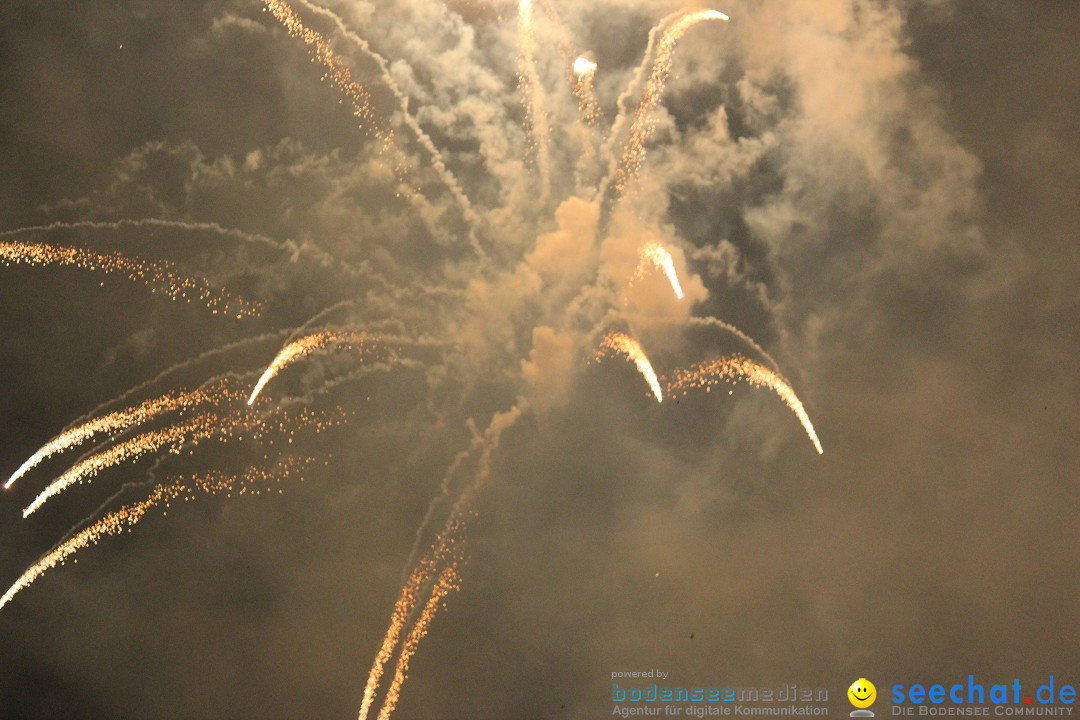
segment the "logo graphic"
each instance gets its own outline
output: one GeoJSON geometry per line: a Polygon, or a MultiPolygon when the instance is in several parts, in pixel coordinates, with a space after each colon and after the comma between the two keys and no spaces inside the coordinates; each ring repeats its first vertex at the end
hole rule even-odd
{"type": "Polygon", "coordinates": [[[857,709],[849,714],[851,718],[857,718],[874,717],[874,713],[867,709],[873,704],[876,699],[876,688],[871,682],[864,678],[860,678],[850,685],[847,692],[848,698],[852,705],[857,709]]]}

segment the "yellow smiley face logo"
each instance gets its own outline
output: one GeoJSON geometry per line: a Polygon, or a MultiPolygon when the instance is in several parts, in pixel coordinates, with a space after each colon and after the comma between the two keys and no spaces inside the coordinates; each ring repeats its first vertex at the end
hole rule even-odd
{"type": "Polygon", "coordinates": [[[872,683],[864,678],[860,678],[849,687],[847,694],[850,702],[857,708],[866,708],[873,704],[876,698],[876,688],[872,683]]]}

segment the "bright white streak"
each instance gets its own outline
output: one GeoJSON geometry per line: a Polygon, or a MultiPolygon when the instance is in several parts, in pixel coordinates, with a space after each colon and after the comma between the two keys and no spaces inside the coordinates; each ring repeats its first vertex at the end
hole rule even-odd
{"type": "Polygon", "coordinates": [[[194,440],[206,439],[213,434],[219,419],[215,416],[206,414],[163,429],[144,433],[113,447],[90,456],[77,463],[43,490],[23,511],[23,518],[28,517],[49,500],[76,483],[87,481],[104,470],[124,462],[168,447],[176,448],[190,436],[194,440]]]}
{"type": "Polygon", "coordinates": [[[266,369],[257,382],[247,401],[248,406],[252,405],[267,383],[277,375],[282,369],[319,350],[331,345],[349,346],[354,344],[360,346],[365,339],[363,335],[353,332],[322,331],[303,337],[284,346],[266,369]]]}
{"type": "Polygon", "coordinates": [[[63,432],[44,445],[20,466],[4,484],[4,489],[8,489],[20,478],[47,458],[81,444],[97,435],[127,429],[147,421],[163,413],[174,410],[188,407],[209,398],[207,392],[197,391],[178,394],[169,394],[146,401],[136,406],[117,411],[88,421],[63,432]]]}
{"type": "Polygon", "coordinates": [[[589,74],[595,72],[597,68],[597,64],[595,62],[584,56],[579,56],[574,61],[573,66],[573,70],[577,75],[589,74]]]}
{"type": "Polygon", "coordinates": [[[657,242],[651,242],[642,247],[640,254],[643,266],[638,270],[640,275],[648,263],[663,271],[670,283],[677,298],[682,301],[684,295],[678,277],[671,254],[663,245],[657,242]]]}
{"type": "Polygon", "coordinates": [[[662,402],[663,398],[660,384],[656,374],[645,352],[637,340],[623,333],[613,332],[606,336],[603,341],[599,352],[601,356],[610,351],[620,353],[633,362],[646,381],[658,402],[662,402]]]}

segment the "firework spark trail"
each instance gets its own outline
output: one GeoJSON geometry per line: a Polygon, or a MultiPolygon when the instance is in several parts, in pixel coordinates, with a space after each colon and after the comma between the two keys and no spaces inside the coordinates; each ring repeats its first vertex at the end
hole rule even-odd
{"type": "Polygon", "coordinates": [[[226,238],[290,253],[292,258],[302,255],[308,255],[324,266],[336,266],[350,274],[356,274],[358,270],[312,244],[299,244],[292,239],[277,240],[264,235],[221,225],[215,222],[169,220],[160,218],[138,218],[109,221],[97,221],[85,220],[69,222],[58,221],[44,225],[28,226],[0,232],[0,238],[11,237],[33,232],[52,232],[64,230],[113,230],[153,228],[209,233],[226,238]]]}
{"type": "Polygon", "coordinates": [[[532,0],[519,0],[517,33],[518,41],[518,78],[522,99],[526,114],[526,130],[536,154],[537,168],[540,175],[541,195],[546,198],[550,185],[549,133],[546,114],[544,110],[544,95],[535,60],[536,40],[532,14],[532,0]]]}
{"type": "Polygon", "coordinates": [[[728,355],[706,362],[697,364],[687,369],[676,371],[672,379],[667,382],[668,393],[686,394],[691,390],[704,388],[707,392],[711,392],[711,388],[721,382],[733,383],[741,379],[754,386],[767,387],[775,392],[796,415],[819,454],[823,454],[823,449],[804,407],[791,386],[780,375],[757,362],[740,355],[728,355]]]}
{"type": "Polygon", "coordinates": [[[456,177],[446,164],[443,155],[420,125],[416,118],[409,110],[409,98],[401,89],[393,78],[387,60],[379,53],[373,49],[365,39],[350,29],[339,15],[331,10],[308,0],[300,0],[300,4],[316,14],[331,20],[340,32],[377,65],[380,74],[379,78],[398,100],[404,122],[431,157],[433,167],[440,179],[458,203],[466,220],[470,226],[475,226],[479,221],[470,201],[456,177]]]}
{"type": "Polygon", "coordinates": [[[263,492],[259,485],[288,478],[296,470],[313,462],[312,458],[298,458],[286,457],[270,471],[252,467],[237,477],[214,472],[176,479],[155,487],[145,499],[122,507],[106,515],[62,542],[44,555],[24,572],[0,598],[0,609],[9,603],[17,593],[29,586],[47,572],[64,562],[80,550],[95,545],[106,537],[128,532],[154,507],[162,505],[168,508],[170,502],[180,499],[187,501],[195,499],[197,493],[212,495],[235,492],[240,495],[251,493],[257,495],[263,492]]]}
{"type": "Polygon", "coordinates": [[[311,354],[330,346],[364,350],[367,337],[363,334],[354,332],[322,331],[301,338],[289,343],[282,348],[258,380],[247,401],[248,406],[252,405],[267,383],[286,367],[311,354]]]}
{"type": "MultiPolygon", "coordinates": [[[[293,37],[301,39],[309,48],[313,61],[317,61],[326,69],[322,79],[328,79],[349,103],[361,129],[372,134],[380,141],[382,154],[397,156],[394,171],[400,184],[404,187],[404,159],[394,141],[394,130],[386,126],[374,110],[369,90],[353,79],[351,70],[338,58],[323,35],[305,25],[292,7],[282,0],[264,0],[265,9],[269,11],[293,37]]],[[[415,201],[422,200],[420,192],[410,187],[409,198],[415,201]]]]}
{"type": "MultiPolygon", "coordinates": [[[[470,502],[490,476],[490,458],[499,445],[502,433],[513,425],[527,409],[527,403],[522,397],[508,410],[494,415],[487,429],[478,442],[475,431],[471,449],[458,455],[451,467],[456,469],[475,447],[482,447],[474,480],[463,489],[455,503],[443,528],[438,534],[429,550],[416,565],[403,585],[393,611],[387,633],[378,651],[367,681],[358,720],[366,720],[387,663],[392,655],[414,611],[425,586],[438,574],[440,579],[446,577],[446,568],[455,568],[461,560],[461,545],[466,527],[466,511],[470,502]]],[[[428,600],[414,628],[423,625],[417,636],[410,631],[402,651],[411,658],[438,608],[438,600],[433,604],[428,600]]],[[[400,660],[378,718],[387,718],[397,701],[403,683],[407,676],[408,659],[402,667],[400,660]]],[[[439,600],[448,593],[454,583],[447,579],[443,584],[439,600]]],[[[431,515],[430,510],[418,532],[422,533],[431,515]]],[[[437,579],[436,589],[441,585],[437,579]]]]}
{"type": "Polygon", "coordinates": [[[596,127],[602,116],[595,90],[594,79],[597,68],[597,63],[584,54],[574,58],[571,68],[571,88],[578,101],[579,112],[584,120],[589,126],[596,127]]]}
{"type": "MultiPolygon", "coordinates": [[[[451,516],[429,550],[416,565],[404,583],[394,607],[386,634],[378,650],[366,683],[358,719],[366,720],[372,706],[387,663],[391,658],[407,628],[426,586],[440,572],[439,567],[455,568],[461,559],[461,541],[465,526],[464,519],[455,512],[451,516]]],[[[396,704],[404,678],[399,678],[396,670],[391,686],[396,704]]],[[[388,689],[379,718],[384,717],[391,693],[388,689]]],[[[411,655],[423,634],[412,641],[411,655]]],[[[434,611],[426,622],[430,624],[434,611]]],[[[411,635],[411,631],[406,638],[406,646],[411,635]]]]}
{"type": "MultiPolygon", "coordinates": [[[[657,27],[667,26],[656,45],[655,59],[644,90],[642,100],[632,116],[627,141],[615,175],[614,188],[617,195],[621,195],[639,171],[646,155],[645,144],[654,129],[650,116],[661,100],[670,71],[674,52],[678,42],[689,29],[702,22],[712,20],[728,21],[728,15],[715,10],[698,9],[680,12],[663,20],[657,27]],[[667,25],[672,17],[676,18],[667,25]]],[[[650,32],[650,47],[655,38],[654,30],[650,32]]]]}
{"type": "Polygon", "coordinates": [[[734,335],[751,347],[766,360],[772,365],[772,369],[783,379],[787,382],[780,370],[779,364],[770,353],[769,353],[762,347],[750,336],[735,326],[729,323],[714,317],[699,317],[695,316],[688,319],[689,325],[706,326],[713,326],[718,327],[734,335]]]}
{"type": "Polygon", "coordinates": [[[597,180],[596,174],[598,149],[596,128],[599,126],[602,116],[595,91],[594,78],[597,65],[588,55],[579,55],[569,65],[569,79],[571,90],[578,101],[579,116],[582,121],[579,125],[579,135],[581,139],[581,154],[576,164],[575,171],[576,193],[581,197],[585,197],[592,193],[597,180]]]}
{"type": "Polygon", "coordinates": [[[325,37],[304,25],[299,16],[288,3],[278,0],[264,0],[265,7],[292,36],[300,39],[309,47],[314,60],[318,60],[327,71],[323,77],[329,79],[339,91],[351,104],[354,116],[359,122],[361,128],[374,134],[383,144],[384,150],[393,146],[393,131],[384,127],[378,118],[373,108],[371,95],[365,87],[353,79],[351,71],[334,53],[325,37]]]}
{"type": "Polygon", "coordinates": [[[401,688],[407,677],[409,663],[429,629],[430,625],[445,597],[452,591],[459,589],[460,581],[456,566],[452,564],[444,568],[436,579],[427,602],[403,642],[393,677],[385,696],[383,705],[378,716],[378,720],[388,720],[396,706],[400,697],[401,688]]]}
{"type": "MultiPolygon", "coordinates": [[[[419,565],[407,585],[421,585],[427,582],[439,566],[443,568],[435,582],[428,600],[403,642],[394,676],[385,696],[378,720],[388,720],[399,699],[401,688],[406,678],[409,661],[428,629],[444,597],[458,586],[457,566],[462,562],[464,536],[468,527],[467,515],[472,500],[490,477],[492,456],[499,446],[502,434],[518,420],[527,408],[526,400],[519,398],[516,404],[506,411],[495,415],[484,434],[475,476],[471,484],[466,486],[456,501],[444,526],[436,538],[429,554],[419,565]]],[[[411,604],[415,606],[416,598],[414,594],[411,604]]]]}
{"type": "Polygon", "coordinates": [[[589,54],[579,54],[573,35],[550,0],[540,0],[540,4],[555,31],[558,50],[565,70],[567,83],[577,102],[580,123],[578,127],[581,144],[581,153],[575,167],[575,184],[579,195],[584,197],[595,183],[597,149],[597,136],[595,132],[603,116],[595,91],[594,79],[597,66],[589,54]]]}
{"type": "Polygon", "coordinates": [[[55,265],[102,271],[107,274],[123,273],[131,280],[147,286],[155,293],[159,291],[177,301],[199,301],[215,314],[236,314],[236,318],[258,316],[259,304],[213,290],[205,280],[186,277],[176,272],[172,263],[165,261],[151,261],[118,253],[103,254],[75,247],[16,241],[2,241],[0,245],[0,263],[5,265],[22,264],[37,266],[55,265]]]}
{"type": "Polygon", "coordinates": [[[470,419],[468,426],[473,436],[471,443],[466,449],[460,451],[454,458],[440,482],[438,493],[431,500],[419,527],[416,532],[413,546],[407,559],[403,573],[403,583],[405,574],[413,566],[420,549],[424,533],[431,521],[438,506],[448,498],[450,493],[450,483],[464,462],[483,446],[485,440],[484,436],[476,431],[474,423],[470,419]]]}
{"type": "Polygon", "coordinates": [[[669,251],[659,242],[650,242],[642,247],[639,254],[641,263],[635,275],[636,279],[642,277],[650,267],[661,270],[667,277],[677,298],[681,300],[684,296],[674,265],[673,259],[669,251]]]}
{"type": "Polygon", "coordinates": [[[142,424],[164,413],[186,409],[198,404],[219,400],[225,394],[220,387],[217,392],[197,389],[185,392],[175,392],[147,400],[141,404],[98,417],[64,431],[44,445],[19,467],[3,485],[7,490],[23,475],[49,457],[66,451],[100,434],[110,434],[142,424]]]}
{"type": "Polygon", "coordinates": [[[653,55],[657,39],[662,31],[667,25],[686,11],[680,10],[668,15],[651,28],[648,34],[646,46],[641,62],[635,70],[623,91],[618,97],[616,103],[616,116],[603,147],[604,154],[611,157],[611,173],[614,174],[616,167],[614,153],[614,147],[622,133],[629,114],[630,102],[639,91],[649,66],[649,60],[653,55]]]}
{"type": "Polygon", "coordinates": [[[655,372],[646,354],[637,340],[621,332],[614,332],[607,335],[602,342],[597,355],[597,360],[611,352],[621,354],[633,362],[648,384],[658,402],[662,402],[662,393],[660,384],[655,372]]]}
{"type": "Polygon", "coordinates": [[[469,447],[458,453],[455,457],[440,483],[438,494],[433,498],[417,531],[415,541],[405,568],[410,568],[418,550],[422,537],[430,522],[438,505],[449,497],[451,481],[463,463],[476,452],[480,452],[476,477],[472,485],[465,488],[455,503],[451,515],[459,513],[464,504],[468,502],[474,492],[483,485],[490,473],[490,457],[498,447],[502,433],[516,422],[527,408],[527,403],[523,398],[519,398],[514,406],[504,413],[496,413],[484,434],[477,432],[474,422],[470,419],[466,424],[473,436],[469,447]]]}
{"type": "Polygon", "coordinates": [[[216,415],[207,413],[162,429],[141,434],[106,450],[92,455],[74,465],[39,494],[30,505],[23,510],[23,518],[28,517],[51,498],[59,494],[74,484],[88,481],[104,470],[124,462],[168,447],[174,451],[186,440],[193,442],[208,438],[217,432],[221,419],[216,415]]]}
{"type": "Polygon", "coordinates": [[[87,229],[94,230],[119,230],[129,228],[162,228],[180,230],[191,232],[206,232],[249,243],[267,246],[277,250],[288,250],[297,253],[300,249],[292,240],[278,241],[266,236],[233,228],[228,228],[214,222],[194,222],[170,220],[157,218],[141,218],[137,219],[124,219],[113,221],[96,221],[86,220],[70,222],[57,221],[45,225],[27,226],[0,232],[0,238],[16,236],[29,233],[87,229]]]}
{"type": "MultiPolygon", "coordinates": [[[[206,351],[192,358],[180,362],[162,371],[156,376],[126,391],[112,399],[105,401],[87,413],[75,419],[65,428],[64,432],[92,419],[99,414],[143,391],[158,384],[171,375],[194,366],[213,357],[224,354],[240,348],[280,338],[290,333],[291,329],[282,330],[244,339],[206,351]]],[[[224,380],[227,376],[219,376],[203,382],[199,389],[203,389],[213,382],[224,380]]]]}
{"type": "Polygon", "coordinates": [[[593,84],[593,79],[597,64],[587,56],[578,54],[571,32],[561,18],[550,0],[540,0],[541,7],[555,29],[557,37],[556,41],[565,66],[570,87],[577,100],[581,118],[589,125],[594,127],[598,125],[601,115],[593,84]]]}
{"type": "Polygon", "coordinates": [[[243,439],[245,432],[251,439],[259,439],[273,432],[287,433],[291,437],[300,427],[313,426],[320,430],[336,422],[338,418],[304,410],[293,415],[283,411],[275,411],[268,416],[255,416],[243,411],[232,411],[226,414],[204,413],[161,429],[149,431],[89,456],[78,462],[41,492],[23,512],[23,518],[27,517],[49,500],[77,483],[87,482],[103,471],[126,461],[165,449],[173,455],[209,439],[243,439]]]}
{"type": "MultiPolygon", "coordinates": [[[[286,29],[291,35],[300,39],[309,47],[313,60],[321,63],[325,69],[324,79],[329,79],[351,106],[361,129],[371,133],[380,141],[382,154],[395,158],[391,164],[398,182],[398,195],[403,191],[407,199],[417,210],[420,217],[427,219],[435,214],[433,207],[419,188],[413,187],[406,183],[407,157],[396,144],[394,131],[381,120],[374,110],[370,93],[364,86],[354,80],[351,71],[335,54],[324,36],[303,24],[298,14],[284,0],[263,0],[265,7],[286,29]]],[[[487,256],[476,235],[473,225],[478,218],[470,209],[466,218],[469,222],[468,241],[480,260],[486,260],[487,256]]],[[[437,233],[441,230],[429,222],[432,232],[437,233]]],[[[459,202],[463,199],[468,203],[467,197],[462,193],[459,202]]],[[[452,186],[450,192],[457,194],[452,186]]]]}
{"type": "MultiPolygon", "coordinates": [[[[191,403],[191,407],[196,407],[200,404],[223,403],[231,405],[236,404],[243,400],[244,394],[232,386],[233,382],[243,383],[246,377],[248,381],[252,378],[229,372],[208,379],[190,392],[204,392],[202,403],[196,402],[191,403]]],[[[72,466],[100,453],[120,442],[126,432],[122,430],[109,436],[96,445],[88,449],[72,461],[72,466]]],[[[177,409],[181,416],[185,416],[189,408],[185,407],[177,409]]],[[[70,426],[66,429],[71,429],[76,426],[70,426]]]]}
{"type": "Polygon", "coordinates": [[[393,654],[426,582],[436,570],[436,564],[440,558],[433,554],[421,560],[404,584],[394,607],[387,632],[377,653],[365,687],[358,720],[366,720],[373,703],[387,663],[393,654]]]}
{"type": "MultiPolygon", "coordinates": [[[[299,415],[294,427],[289,427],[290,417],[279,406],[270,415],[285,416],[276,427],[265,422],[255,422],[257,432],[251,437],[258,439],[274,430],[289,432],[289,437],[295,439],[295,430],[305,427],[315,427],[317,432],[324,430],[345,419],[348,415],[340,408],[336,408],[335,414],[319,414],[305,409],[299,415]]],[[[170,455],[164,455],[158,457],[148,470],[144,479],[124,482],[114,493],[100,503],[96,510],[70,528],[61,539],[57,546],[65,542],[93,522],[109,507],[129,491],[158,485],[157,473],[170,455]]],[[[320,392],[329,392],[358,373],[354,373],[344,379],[328,382],[320,392]]],[[[309,397],[304,400],[309,403],[313,398],[309,397]]]]}
{"type": "Polygon", "coordinates": [[[288,335],[285,340],[286,345],[292,342],[303,335],[312,326],[323,320],[334,313],[345,308],[355,308],[357,303],[353,300],[345,300],[333,304],[325,308],[312,316],[302,324],[291,331],[288,335]]]}

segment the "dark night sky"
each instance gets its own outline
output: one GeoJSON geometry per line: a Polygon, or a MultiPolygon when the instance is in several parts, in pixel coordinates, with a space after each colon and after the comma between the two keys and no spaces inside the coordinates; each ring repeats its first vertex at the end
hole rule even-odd
{"type": "MultiPolygon", "coordinates": [[[[351,413],[348,424],[301,438],[294,449],[327,460],[276,498],[207,499],[147,518],[133,533],[106,540],[44,576],[0,611],[0,715],[4,718],[353,718],[419,524],[454,456],[520,397],[529,407],[501,436],[469,530],[461,591],[451,594],[414,659],[396,716],[442,718],[584,718],[610,715],[610,672],[660,667],[682,684],[828,686],[833,714],[848,712],[842,692],[858,676],[891,683],[1080,678],[1076,623],[1080,610],[1080,485],[1080,127],[1080,4],[1066,0],[739,0],[724,8],[732,22],[694,27],[680,44],[638,187],[600,238],[593,238],[594,202],[566,199],[595,179],[602,162],[585,154],[551,26],[537,5],[538,54],[551,128],[552,196],[544,201],[527,151],[515,81],[516,2],[336,0],[328,4],[390,61],[390,73],[473,203],[489,264],[470,253],[466,220],[406,128],[396,130],[424,203],[395,198],[394,173],[305,52],[255,1],[8,2],[0,16],[0,226],[151,217],[235,227],[289,244],[285,251],[200,232],[148,228],[27,234],[19,238],[159,258],[267,305],[260,319],[238,321],[163,299],[137,284],[72,268],[0,267],[0,473],[8,473],[74,419],[177,363],[223,345],[274,333],[176,373],[139,396],[197,384],[226,370],[258,375],[291,329],[342,299],[355,302],[326,323],[423,339],[406,367],[362,369],[348,352],[320,355],[284,372],[267,395],[351,413]],[[587,361],[604,323],[640,336],[659,372],[746,347],[716,328],[689,325],[688,316],[716,316],[743,329],[774,355],[806,406],[826,451],[818,457],[795,418],[769,391],[747,387],[656,404],[629,363],[587,361]],[[678,304],[661,276],[627,282],[640,242],[654,237],[671,248],[689,297],[678,304]]],[[[23,521],[20,510],[78,454],[49,461],[0,497],[0,575],[3,587],[123,484],[214,468],[235,473],[280,447],[201,445],[192,456],[119,465],[23,521]]],[[[655,22],[681,5],[657,0],[580,3],[553,0],[581,48],[597,59],[596,85],[607,128],[655,22]]],[[[327,21],[304,11],[371,91],[380,118],[401,115],[373,65],[327,21]]]]}

